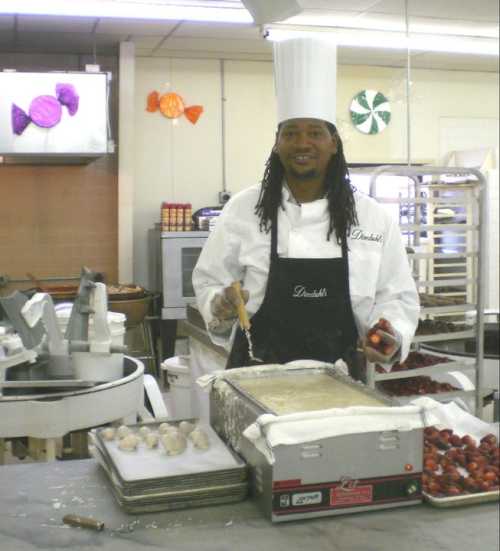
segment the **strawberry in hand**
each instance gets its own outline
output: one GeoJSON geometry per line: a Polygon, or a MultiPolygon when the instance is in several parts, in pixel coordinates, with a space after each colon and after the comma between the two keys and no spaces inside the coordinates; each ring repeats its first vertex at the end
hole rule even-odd
{"type": "Polygon", "coordinates": [[[364,353],[369,361],[374,362],[388,363],[394,357],[401,347],[401,338],[398,332],[394,330],[390,322],[384,318],[380,318],[378,322],[369,330],[364,340],[363,345],[364,353]]]}

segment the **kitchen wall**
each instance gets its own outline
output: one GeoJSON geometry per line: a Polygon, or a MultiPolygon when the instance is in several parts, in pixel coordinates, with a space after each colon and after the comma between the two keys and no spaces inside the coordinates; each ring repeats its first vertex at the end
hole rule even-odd
{"type": "MultiPolygon", "coordinates": [[[[204,60],[136,57],[136,64],[134,246],[134,275],[137,282],[148,285],[146,231],[158,221],[161,201],[192,202],[194,209],[217,203],[217,195],[224,185],[234,193],[261,180],[266,159],[273,144],[276,120],[271,62],[235,61],[204,60]],[[171,91],[179,93],[187,104],[202,104],[205,111],[195,126],[183,117],[173,122],[156,113],[149,113],[145,111],[147,93],[156,89],[161,93],[171,91]],[[223,169],[223,135],[225,150],[225,164],[223,169]],[[222,108],[224,104],[224,125],[222,129],[222,108]]],[[[389,163],[406,162],[406,69],[365,66],[338,66],[337,125],[345,144],[346,158],[353,163],[389,163]],[[392,120],[386,130],[378,135],[363,135],[352,126],[349,116],[349,105],[355,93],[367,88],[379,90],[387,96],[392,105],[392,120]]],[[[412,162],[441,162],[440,141],[440,126],[451,117],[481,119],[496,125],[498,118],[498,74],[451,71],[413,70],[412,74],[411,131],[412,162]]]]}
{"type": "MultiPolygon", "coordinates": [[[[274,138],[276,120],[271,62],[259,61],[199,59],[146,58],[136,57],[135,110],[129,114],[135,126],[133,222],[134,230],[133,255],[134,280],[148,286],[147,230],[158,220],[162,200],[192,203],[194,208],[217,204],[218,193],[224,186],[234,193],[259,181],[274,138]],[[202,104],[206,110],[195,126],[183,117],[173,122],[156,113],[145,111],[147,93],[156,89],[161,93],[168,90],[180,93],[188,104],[202,104]]],[[[27,270],[39,277],[77,276],[83,263],[106,273],[110,282],[118,279],[117,212],[118,206],[117,155],[111,155],[84,167],[0,166],[0,274],[6,274],[12,279],[25,279],[27,270]]],[[[338,127],[345,143],[346,155],[350,162],[406,162],[406,69],[368,66],[339,66],[337,100],[338,127]],[[382,134],[370,137],[359,133],[349,121],[349,107],[352,97],[364,88],[374,88],[386,94],[392,105],[392,122],[382,134]]],[[[467,134],[474,130],[477,141],[490,140],[498,127],[498,74],[449,71],[413,70],[412,75],[412,158],[414,162],[440,162],[443,143],[449,144],[450,121],[469,121],[467,134]]],[[[21,70],[81,70],[91,59],[85,56],[0,54],[0,67],[11,67],[21,70]]],[[[113,137],[117,138],[117,90],[115,77],[112,89],[112,115],[113,137]]],[[[98,58],[103,69],[118,73],[117,58],[98,58]]],[[[16,287],[30,286],[26,283],[12,285],[0,290],[4,294],[16,287]]]]}
{"type": "MultiPolygon", "coordinates": [[[[0,165],[0,275],[7,275],[13,282],[6,287],[0,288],[0,294],[8,294],[15,289],[33,287],[32,282],[26,281],[26,273],[31,271],[38,279],[78,277],[83,265],[104,273],[108,281],[115,282],[118,277],[118,257],[117,198],[118,194],[117,155],[108,155],[87,165],[72,166],[0,165]]],[[[54,55],[0,54],[0,68],[14,68],[20,71],[83,70],[86,63],[94,62],[88,56],[68,55],[54,55]]],[[[115,78],[111,88],[111,114],[112,134],[116,140],[117,122],[117,104],[116,83],[118,79],[118,58],[99,56],[97,60],[103,70],[112,72],[115,78]]]]}

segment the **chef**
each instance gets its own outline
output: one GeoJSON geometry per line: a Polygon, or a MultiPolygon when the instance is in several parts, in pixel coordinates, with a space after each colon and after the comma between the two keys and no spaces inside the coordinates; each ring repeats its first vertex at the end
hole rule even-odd
{"type": "Polygon", "coordinates": [[[237,322],[237,306],[243,299],[250,316],[254,355],[267,363],[285,363],[293,360],[312,359],[332,363],[341,358],[348,360],[360,344],[368,359],[386,364],[406,357],[418,322],[419,302],[397,221],[376,201],[354,190],[350,183],[341,139],[335,126],[335,95],[336,75],[335,46],[322,40],[299,37],[274,44],[274,65],[278,120],[276,140],[266,165],[262,182],[234,195],[224,208],[203,249],[193,273],[193,282],[198,305],[212,340],[230,351],[227,368],[250,365],[247,341],[237,322]],[[366,335],[382,319],[383,329],[377,329],[378,343],[376,347],[366,335]],[[241,281],[242,293],[238,295],[231,283],[241,281]]]}

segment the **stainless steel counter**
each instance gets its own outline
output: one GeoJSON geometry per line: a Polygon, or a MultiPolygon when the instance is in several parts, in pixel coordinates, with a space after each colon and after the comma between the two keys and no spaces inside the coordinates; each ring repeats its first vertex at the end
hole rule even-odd
{"type": "Polygon", "coordinates": [[[416,551],[423,548],[432,551],[468,551],[472,548],[490,551],[499,550],[498,504],[487,504],[447,510],[435,509],[426,504],[412,507],[273,525],[262,517],[251,500],[231,505],[134,516],[125,515],[113,500],[105,475],[93,460],[65,461],[0,467],[0,551],[22,551],[39,549],[83,551],[91,549],[125,551],[159,548],[171,551],[269,551],[288,551],[310,549],[317,551],[416,551]],[[62,517],[69,513],[92,516],[105,522],[106,527],[103,533],[62,525],[62,517]]]}

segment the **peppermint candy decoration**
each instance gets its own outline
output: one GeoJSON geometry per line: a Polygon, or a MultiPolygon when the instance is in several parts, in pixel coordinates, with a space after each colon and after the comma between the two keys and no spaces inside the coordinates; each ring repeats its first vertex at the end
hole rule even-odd
{"type": "Polygon", "coordinates": [[[365,134],[376,134],[382,132],[390,122],[391,116],[391,109],[388,99],[380,92],[373,90],[363,90],[357,94],[351,102],[350,111],[351,119],[355,127],[361,132],[365,134]]]}

